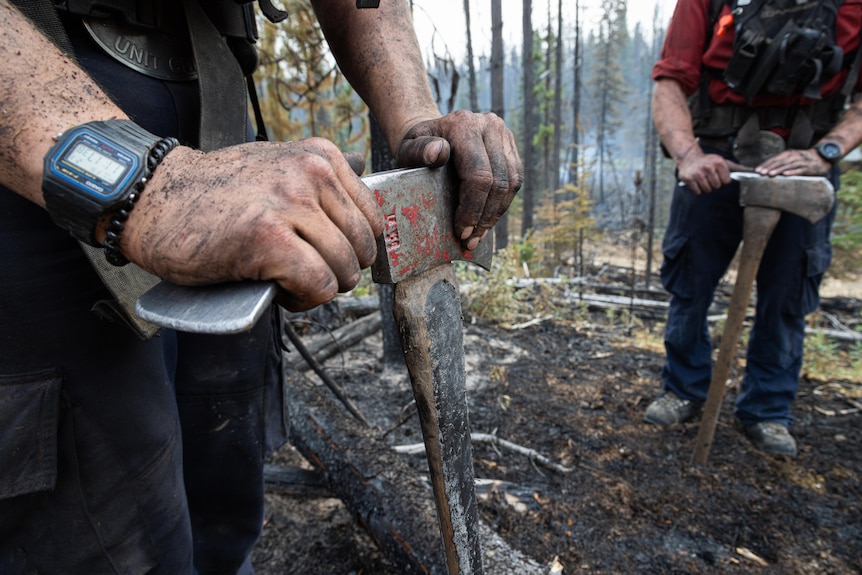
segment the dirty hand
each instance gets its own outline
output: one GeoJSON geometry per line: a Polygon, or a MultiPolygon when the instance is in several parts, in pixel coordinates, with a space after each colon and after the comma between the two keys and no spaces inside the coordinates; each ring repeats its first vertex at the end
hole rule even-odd
{"type": "Polygon", "coordinates": [[[684,184],[696,195],[707,193],[731,183],[730,175],[731,171],[751,171],[751,168],[742,165],[728,160],[717,154],[706,154],[697,146],[693,146],[678,163],[678,178],[684,184]]]}
{"type": "Polygon", "coordinates": [[[765,161],[756,168],[756,172],[761,175],[770,176],[826,176],[833,165],[824,159],[813,149],[800,150],[794,149],[785,151],[765,161]]]}
{"type": "Polygon", "coordinates": [[[314,138],[289,143],[259,142],[240,145],[204,154],[181,146],[168,154],[148,183],[121,237],[121,251],[132,261],[161,277],[179,284],[194,285],[243,280],[276,280],[282,289],[277,301],[289,310],[302,311],[326,302],[359,283],[361,269],[372,264],[376,253],[375,237],[383,232],[383,219],[369,189],[363,184],[340,151],[329,141],[314,138]]]}
{"type": "Polygon", "coordinates": [[[451,158],[453,166],[461,181],[458,204],[454,219],[454,228],[467,249],[474,249],[505,212],[523,182],[523,170],[513,135],[502,120],[493,113],[481,114],[464,111],[456,111],[440,118],[423,121],[416,124],[405,134],[396,155],[398,165],[405,167],[440,167],[451,158]]]}

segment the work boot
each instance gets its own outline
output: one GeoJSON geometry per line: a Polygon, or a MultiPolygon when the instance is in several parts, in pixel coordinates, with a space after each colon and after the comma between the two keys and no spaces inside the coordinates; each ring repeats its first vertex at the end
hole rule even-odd
{"type": "Polygon", "coordinates": [[[795,439],[789,432],[787,426],[782,423],[775,421],[764,421],[745,427],[746,433],[756,448],[764,452],[774,454],[783,454],[794,458],[797,454],[797,444],[795,439]]]}
{"type": "Polygon", "coordinates": [[[679,397],[671,391],[667,391],[651,403],[645,412],[644,421],[650,423],[658,425],[667,426],[677,423],[682,423],[691,419],[700,413],[703,403],[692,400],[683,399],[679,397]]]}

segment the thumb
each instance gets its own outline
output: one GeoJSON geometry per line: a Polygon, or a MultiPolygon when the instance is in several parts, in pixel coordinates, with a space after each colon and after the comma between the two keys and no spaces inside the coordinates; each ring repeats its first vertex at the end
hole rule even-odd
{"type": "Polygon", "coordinates": [[[357,176],[361,176],[365,169],[365,159],[362,154],[355,152],[343,152],[343,155],[349,164],[351,168],[357,176]]]}
{"type": "Polygon", "coordinates": [[[726,164],[731,172],[753,172],[754,168],[747,166],[728,160],[726,160],[726,164]]]}
{"type": "Polygon", "coordinates": [[[445,139],[433,136],[420,136],[413,138],[405,138],[399,148],[396,159],[398,165],[402,167],[427,167],[434,168],[442,166],[448,161],[450,154],[450,145],[445,139]]]}

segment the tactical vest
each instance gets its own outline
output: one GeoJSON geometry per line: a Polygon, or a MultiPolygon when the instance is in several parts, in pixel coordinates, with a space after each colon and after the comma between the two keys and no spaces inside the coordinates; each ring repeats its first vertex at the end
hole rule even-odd
{"type": "Polygon", "coordinates": [[[731,89],[745,97],[749,103],[761,93],[782,96],[801,95],[817,101],[824,84],[841,70],[844,56],[842,49],[835,43],[837,12],[843,0],[732,0],[730,4],[735,32],[733,55],[723,73],[723,79],[731,89]]]}
{"type": "Polygon", "coordinates": [[[843,0],[711,0],[710,21],[705,49],[710,45],[715,25],[724,6],[730,5],[735,34],[733,54],[725,70],[704,68],[700,89],[689,101],[695,132],[698,137],[719,138],[735,135],[746,125],[746,132],[754,133],[761,129],[789,131],[788,146],[792,148],[805,148],[824,135],[836,124],[844,110],[858,75],[860,49],[851,54],[845,54],[835,41],[837,12],[843,0]],[[814,104],[789,108],[769,107],[753,107],[731,104],[718,105],[710,100],[707,89],[710,78],[719,78],[750,103],[759,95],[802,96],[814,100],[814,104]],[[821,99],[821,87],[843,69],[849,69],[850,73],[841,91],[826,100],[821,99]]]}

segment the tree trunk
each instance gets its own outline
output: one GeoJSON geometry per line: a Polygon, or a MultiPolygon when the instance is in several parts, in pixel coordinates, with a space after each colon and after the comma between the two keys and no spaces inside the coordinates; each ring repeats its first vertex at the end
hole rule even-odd
{"type": "MultiPolygon", "coordinates": [[[[549,101],[553,79],[551,72],[553,65],[553,56],[554,50],[550,1],[548,0],[547,11],[547,17],[548,23],[546,33],[547,40],[546,45],[544,79],[545,77],[544,93],[541,104],[542,108],[542,116],[543,134],[542,141],[542,174],[541,193],[547,193],[551,188],[551,173],[552,168],[551,153],[551,140],[547,134],[547,130],[551,125],[551,116],[552,110],[549,101]]],[[[555,212],[556,200],[552,192],[550,200],[555,212]]]]}
{"type": "Polygon", "coordinates": [[[477,95],[477,89],[472,40],[470,9],[470,4],[469,0],[464,0],[464,8],[466,28],[466,40],[468,72],[469,96],[469,103],[471,111],[479,111],[477,95]]]}
{"type": "MultiPolygon", "coordinates": [[[[504,87],[504,61],[502,31],[503,26],[502,13],[502,0],[491,0],[492,30],[492,41],[490,67],[491,77],[491,111],[501,118],[505,118],[504,87]]],[[[497,250],[505,249],[508,244],[508,212],[501,217],[495,227],[495,246],[497,250]]]]}
{"type": "MultiPolygon", "coordinates": [[[[648,156],[647,165],[648,191],[647,245],[647,254],[645,274],[645,287],[650,288],[653,262],[653,249],[655,221],[656,195],[656,184],[657,174],[656,165],[659,160],[659,150],[657,134],[653,120],[651,102],[654,88],[654,84],[650,81],[649,98],[650,104],[647,109],[647,152],[648,156]]],[[[656,61],[658,54],[659,39],[658,28],[658,18],[659,10],[656,6],[653,21],[653,34],[652,61],[656,61]]]]}
{"type": "MultiPolygon", "coordinates": [[[[308,485],[319,492],[326,488],[342,500],[356,521],[369,532],[376,544],[400,573],[407,575],[444,575],[448,573],[431,488],[380,435],[380,429],[361,426],[355,419],[346,416],[343,407],[321,386],[307,384],[287,370],[287,387],[291,442],[305,459],[314,465],[318,475],[303,473],[297,478],[286,478],[292,484],[308,485]],[[318,484],[317,477],[323,478],[326,486],[318,484]]],[[[497,575],[544,575],[549,569],[511,547],[486,524],[480,523],[479,530],[487,573],[497,575]]],[[[272,485],[285,475],[270,467],[267,477],[272,485]]],[[[385,388],[381,385],[380,394],[385,395],[385,388]]]]}
{"type": "Polygon", "coordinates": [[[573,114],[571,146],[571,158],[569,166],[569,182],[574,185],[580,186],[579,167],[580,157],[579,150],[580,122],[579,115],[581,56],[580,52],[581,48],[580,31],[580,0],[575,0],[575,32],[573,65],[572,110],[573,114]]]}
{"type": "Polygon", "coordinates": [[[533,184],[534,174],[534,150],[533,139],[535,132],[535,119],[534,112],[535,100],[533,92],[534,82],[533,49],[532,0],[523,0],[522,28],[523,34],[523,97],[524,119],[523,150],[524,182],[522,190],[523,206],[523,214],[521,228],[521,235],[525,237],[533,227],[534,195],[533,184]]]}
{"type": "Polygon", "coordinates": [[[554,136],[551,170],[552,168],[552,193],[561,188],[560,177],[560,160],[562,125],[562,76],[563,42],[562,37],[563,25],[562,0],[558,0],[558,15],[557,32],[555,56],[555,79],[553,113],[554,136]]]}

